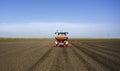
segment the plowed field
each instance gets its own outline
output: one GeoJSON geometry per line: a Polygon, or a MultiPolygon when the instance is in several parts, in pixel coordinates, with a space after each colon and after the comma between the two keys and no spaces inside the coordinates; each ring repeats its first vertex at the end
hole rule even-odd
{"type": "Polygon", "coordinates": [[[73,39],[69,40],[70,46],[66,48],[64,47],[54,47],[54,40],[52,39],[13,39],[7,39],[3,40],[0,40],[0,71],[120,71],[120,39],[73,39]]]}

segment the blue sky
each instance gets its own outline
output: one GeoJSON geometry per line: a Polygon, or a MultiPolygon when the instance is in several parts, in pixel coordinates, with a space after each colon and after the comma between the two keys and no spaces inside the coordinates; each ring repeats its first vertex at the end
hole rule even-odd
{"type": "Polygon", "coordinates": [[[109,37],[120,38],[120,27],[119,29],[120,23],[120,0],[0,0],[0,37],[54,37],[54,32],[57,30],[61,31],[65,31],[70,32],[69,37],[78,37],[83,38],[81,37],[87,38],[85,37],[92,38],[96,38],[101,37],[101,38],[105,37],[111,38],[109,37]]]}

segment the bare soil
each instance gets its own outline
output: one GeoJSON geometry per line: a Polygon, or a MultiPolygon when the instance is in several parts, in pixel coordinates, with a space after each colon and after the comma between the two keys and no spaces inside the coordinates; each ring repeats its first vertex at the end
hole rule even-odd
{"type": "Polygon", "coordinates": [[[69,40],[70,44],[69,44],[70,46],[66,48],[67,47],[54,47],[54,40],[52,39],[15,39],[17,40],[11,39],[8,39],[4,40],[0,40],[0,71],[120,71],[120,39],[96,39],[98,40],[92,39],[85,40],[75,39],[69,40]]]}

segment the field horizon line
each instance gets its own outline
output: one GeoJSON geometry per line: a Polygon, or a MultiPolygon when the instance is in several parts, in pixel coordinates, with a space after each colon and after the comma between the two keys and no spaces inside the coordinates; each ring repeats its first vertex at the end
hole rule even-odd
{"type": "MultiPolygon", "coordinates": [[[[0,37],[0,40],[4,40],[11,39],[17,39],[15,40],[20,39],[56,39],[54,38],[29,38],[23,37],[21,38],[17,37],[19,38],[13,37],[8,37],[10,38],[6,37],[0,37]]],[[[85,40],[94,39],[120,39],[120,38],[69,38],[70,40],[74,39],[72,40],[77,39],[75,40],[80,39],[87,39],[85,40]]]]}

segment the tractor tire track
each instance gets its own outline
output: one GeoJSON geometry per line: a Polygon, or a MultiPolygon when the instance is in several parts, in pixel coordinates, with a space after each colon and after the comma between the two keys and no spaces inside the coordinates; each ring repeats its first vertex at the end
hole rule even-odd
{"type": "Polygon", "coordinates": [[[92,46],[88,47],[87,45],[83,46],[87,48],[86,49],[91,51],[102,56],[103,57],[107,58],[108,59],[114,63],[116,63],[114,64],[120,66],[120,59],[119,61],[120,57],[119,56],[112,54],[110,56],[110,53],[103,52],[103,50],[99,50],[99,48],[97,47],[90,47],[92,46]]]}
{"type": "Polygon", "coordinates": [[[63,58],[65,62],[65,66],[68,71],[74,71],[72,67],[72,63],[71,65],[70,60],[68,56],[69,56],[67,49],[68,48],[62,48],[63,58]]]}
{"type": "Polygon", "coordinates": [[[81,59],[81,61],[84,65],[84,66],[87,70],[88,71],[108,71],[106,70],[110,71],[108,69],[104,70],[106,69],[103,69],[99,63],[95,61],[89,56],[81,50],[77,50],[79,49],[73,44],[72,44],[74,47],[72,49],[75,54],[79,59],[80,61],[81,59]]]}
{"type": "Polygon", "coordinates": [[[96,71],[95,68],[90,65],[84,58],[80,55],[79,54],[74,48],[73,50],[74,54],[80,59],[78,60],[81,60],[84,65],[84,66],[87,70],[88,71],[96,71]]]}
{"type": "Polygon", "coordinates": [[[52,63],[49,69],[47,70],[50,71],[60,71],[60,64],[59,60],[58,60],[60,56],[59,55],[59,50],[56,48],[54,49],[56,52],[53,59],[52,63]]]}
{"type": "Polygon", "coordinates": [[[65,57],[69,57],[65,54],[67,53],[65,49],[61,47],[57,48],[54,49],[57,49],[57,54],[55,58],[54,59],[51,69],[48,71],[70,71],[69,68],[68,63],[67,65],[68,61],[68,58],[65,57]]]}
{"type": "Polygon", "coordinates": [[[37,62],[33,64],[28,70],[29,71],[38,71],[37,68],[39,68],[39,65],[46,60],[51,53],[53,49],[52,48],[50,49],[44,54],[42,56],[38,61],[35,61],[37,62]]]}
{"type": "Polygon", "coordinates": [[[120,70],[119,66],[120,68],[120,65],[117,63],[113,61],[112,61],[109,59],[101,55],[96,53],[97,52],[90,51],[88,48],[84,47],[77,46],[73,44],[76,48],[82,51],[86,54],[91,57],[96,61],[103,65],[103,67],[107,68],[108,69],[110,70],[108,71],[119,71],[120,70]]]}
{"type": "MultiPolygon", "coordinates": [[[[16,50],[16,53],[12,53],[8,55],[2,56],[0,60],[0,64],[1,63],[3,67],[1,68],[0,69],[1,70],[5,71],[5,70],[9,69],[7,70],[14,71],[21,71],[22,70],[23,71],[30,66],[32,62],[30,62],[29,61],[33,59],[30,57],[33,57],[37,55],[40,55],[36,53],[37,50],[37,53],[40,49],[43,50],[46,48],[36,47],[31,47],[27,49],[25,50],[21,50],[23,51],[19,50],[22,52],[17,52],[16,50]],[[29,62],[29,65],[27,63],[29,62]],[[2,62],[5,61],[4,63],[2,62]],[[7,62],[7,66],[6,64],[7,62]]],[[[48,47],[47,50],[49,49],[48,47]]],[[[42,53],[44,52],[39,52],[42,53]]]]}
{"type": "Polygon", "coordinates": [[[52,63],[50,70],[48,71],[74,71],[74,69],[71,63],[71,59],[70,61],[69,56],[67,49],[67,48],[62,47],[60,48],[54,48],[57,49],[57,52],[53,61],[53,65],[52,63]]]}
{"type": "MultiPolygon", "coordinates": [[[[98,47],[100,49],[106,50],[110,52],[114,52],[116,55],[119,55],[120,51],[117,49],[116,49],[109,47],[102,46],[94,44],[89,43],[85,42],[87,43],[83,43],[93,47],[98,47]]],[[[111,54],[112,54],[113,53],[111,53],[111,54]]]]}
{"type": "Polygon", "coordinates": [[[120,63],[120,59],[119,61],[120,58],[120,55],[113,53],[115,52],[110,52],[106,50],[100,48],[96,46],[96,47],[85,45],[83,45],[87,47],[86,48],[96,51],[102,55],[105,56],[114,61],[116,61],[116,63],[120,63]],[[114,59],[113,60],[113,58],[114,58],[114,59]]]}
{"type": "Polygon", "coordinates": [[[102,48],[95,46],[97,47],[90,46],[87,48],[91,48],[97,51],[108,55],[109,56],[114,56],[116,58],[120,59],[120,55],[117,53],[103,49],[100,49],[102,48]]]}

